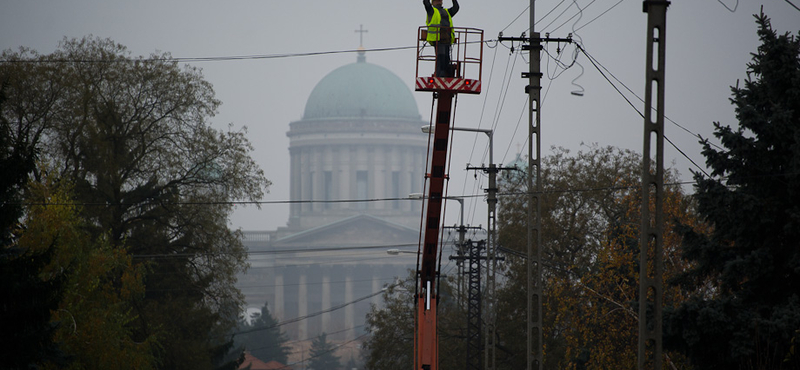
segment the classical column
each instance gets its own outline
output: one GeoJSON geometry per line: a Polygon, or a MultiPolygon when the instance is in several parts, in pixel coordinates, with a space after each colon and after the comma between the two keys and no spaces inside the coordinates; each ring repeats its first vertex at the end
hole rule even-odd
{"type": "MultiPolygon", "coordinates": [[[[299,269],[298,286],[298,317],[303,317],[308,315],[308,300],[307,277],[305,269],[299,269]]],[[[308,320],[300,320],[298,323],[298,338],[303,339],[308,337],[308,320]]]]}
{"type": "Polygon", "coordinates": [[[274,300],[271,304],[271,309],[274,316],[277,320],[281,321],[286,319],[285,314],[285,308],[284,304],[285,300],[284,295],[284,273],[283,269],[278,269],[275,271],[274,284],[274,300]]]}
{"type": "MultiPolygon", "coordinates": [[[[301,184],[301,149],[294,147],[296,148],[290,148],[291,161],[290,170],[291,171],[290,178],[290,199],[294,201],[302,199],[301,184]]],[[[290,206],[290,222],[299,217],[301,212],[301,203],[292,203],[290,206]]]]}
{"type": "MultiPolygon", "coordinates": [[[[323,311],[327,310],[331,308],[331,297],[330,274],[330,268],[326,268],[322,270],[322,284],[321,288],[322,292],[321,303],[321,310],[323,311]]],[[[321,320],[322,328],[321,327],[322,332],[331,332],[330,327],[331,315],[328,311],[322,314],[321,320]]]]}
{"type": "MultiPolygon", "coordinates": [[[[349,329],[346,332],[346,340],[353,340],[355,336],[355,331],[350,329],[354,328],[355,324],[355,313],[354,304],[350,304],[345,307],[345,329],[349,329]]],[[[352,302],[354,299],[353,272],[354,272],[352,268],[346,268],[345,289],[345,302],[352,302]]]]}
{"type": "MultiPolygon", "coordinates": [[[[371,289],[373,293],[375,293],[382,289],[381,282],[378,275],[381,270],[381,266],[377,266],[372,269],[372,287],[371,289]]],[[[376,306],[379,306],[382,299],[382,295],[376,295],[371,298],[371,303],[376,306]]]]}

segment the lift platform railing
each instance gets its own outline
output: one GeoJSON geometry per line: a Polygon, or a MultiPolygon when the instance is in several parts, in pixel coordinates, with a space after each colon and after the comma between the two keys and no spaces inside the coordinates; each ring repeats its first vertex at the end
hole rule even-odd
{"type": "Polygon", "coordinates": [[[425,91],[450,90],[451,91],[476,94],[480,93],[480,85],[482,69],[483,45],[484,41],[483,30],[474,28],[456,27],[451,28],[454,35],[451,52],[451,62],[454,66],[454,77],[435,77],[435,70],[438,62],[436,48],[427,41],[427,35],[429,28],[439,26],[419,26],[417,35],[416,91],[425,91]]]}

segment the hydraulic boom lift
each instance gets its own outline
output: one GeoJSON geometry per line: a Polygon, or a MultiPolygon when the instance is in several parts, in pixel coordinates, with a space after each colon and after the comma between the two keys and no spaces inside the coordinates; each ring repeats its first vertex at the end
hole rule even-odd
{"type": "Polygon", "coordinates": [[[432,135],[427,178],[427,193],[424,219],[417,273],[418,288],[416,293],[415,360],[414,370],[438,370],[437,301],[439,270],[438,263],[440,250],[439,246],[442,208],[445,192],[445,181],[448,177],[446,164],[451,122],[454,115],[453,101],[458,93],[479,94],[483,45],[483,31],[478,29],[453,27],[455,37],[452,46],[453,77],[420,76],[420,65],[425,64],[431,67],[428,71],[435,71],[436,55],[435,49],[426,42],[426,26],[418,28],[417,41],[416,91],[432,91],[437,102],[436,113],[432,135]]]}

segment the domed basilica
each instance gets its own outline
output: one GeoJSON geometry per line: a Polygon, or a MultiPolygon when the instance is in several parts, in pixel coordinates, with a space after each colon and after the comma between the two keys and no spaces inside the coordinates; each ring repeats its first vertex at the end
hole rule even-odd
{"type": "Polygon", "coordinates": [[[307,350],[311,339],[324,332],[335,342],[348,343],[364,333],[364,323],[370,304],[380,304],[380,290],[387,285],[408,277],[416,262],[414,254],[387,255],[387,249],[398,249],[416,252],[419,239],[421,201],[406,199],[410,193],[422,193],[424,184],[427,138],[419,129],[424,125],[411,90],[398,76],[383,67],[366,62],[365,52],[359,51],[356,62],[335,69],[322,79],[310,93],[302,119],[289,124],[290,178],[290,197],[292,201],[287,225],[274,231],[244,231],[245,245],[249,248],[251,269],[240,277],[238,285],[245,295],[250,310],[266,305],[278,321],[300,320],[281,327],[298,346],[307,350]]]}
{"type": "Polygon", "coordinates": [[[420,127],[426,123],[421,120],[417,105],[408,87],[395,74],[378,65],[368,63],[362,50],[356,62],[341,67],[331,72],[318,83],[308,98],[302,120],[291,123],[289,132],[291,163],[291,199],[293,203],[288,224],[288,232],[294,232],[324,225],[349,216],[367,214],[411,228],[418,228],[420,216],[418,202],[391,200],[364,202],[326,203],[335,200],[348,200],[404,198],[411,193],[422,191],[427,141],[427,137],[420,132],[420,127]],[[323,201],[303,203],[299,202],[304,200],[323,201]]]}

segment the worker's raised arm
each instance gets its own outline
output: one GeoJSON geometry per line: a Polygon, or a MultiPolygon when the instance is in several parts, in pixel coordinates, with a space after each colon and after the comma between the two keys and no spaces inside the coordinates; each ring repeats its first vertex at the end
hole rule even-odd
{"type": "Polygon", "coordinates": [[[453,6],[447,10],[449,12],[451,17],[456,15],[460,8],[458,1],[459,0],[452,0],[453,2],[453,6]]]}
{"type": "Polygon", "coordinates": [[[430,0],[423,0],[423,4],[425,8],[427,15],[427,20],[429,20],[431,16],[432,17],[434,10],[430,0]]]}

